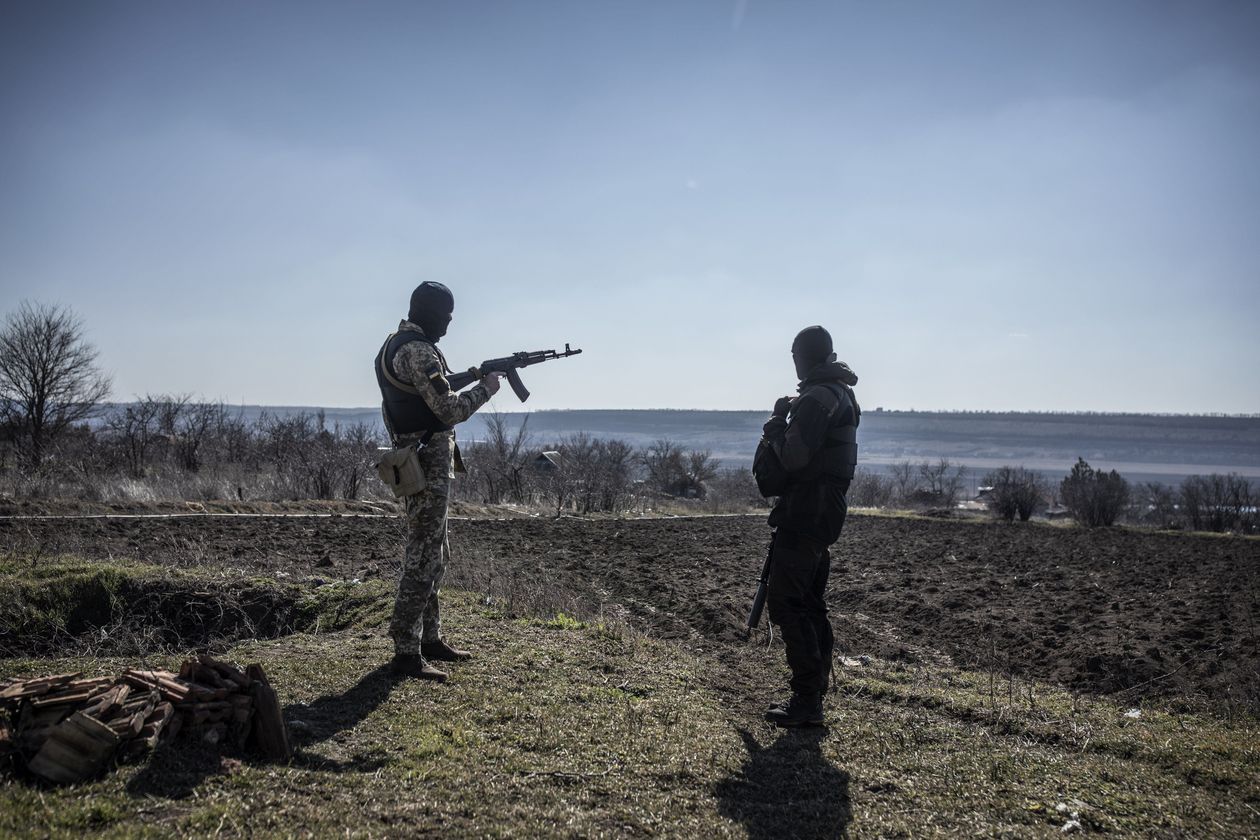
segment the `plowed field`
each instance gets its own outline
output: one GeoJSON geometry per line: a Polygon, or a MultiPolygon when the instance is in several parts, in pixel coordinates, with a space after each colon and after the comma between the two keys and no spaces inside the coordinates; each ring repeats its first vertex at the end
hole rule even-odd
{"type": "MultiPolygon", "coordinates": [[[[847,655],[870,654],[909,661],[948,659],[960,665],[1051,680],[1080,691],[1256,710],[1260,702],[1260,540],[1120,530],[1087,531],[1046,525],[853,516],[836,548],[830,596],[839,645],[847,655]]],[[[740,656],[743,622],[769,535],[763,518],[750,516],[644,520],[460,519],[452,522],[453,561],[446,585],[488,593],[498,598],[622,620],[726,658],[740,656]]],[[[319,518],[202,517],[198,518],[0,520],[0,547],[44,554],[71,552],[89,557],[130,557],[161,564],[226,567],[302,579],[346,579],[396,575],[402,535],[398,519],[344,516],[319,518]]]]}

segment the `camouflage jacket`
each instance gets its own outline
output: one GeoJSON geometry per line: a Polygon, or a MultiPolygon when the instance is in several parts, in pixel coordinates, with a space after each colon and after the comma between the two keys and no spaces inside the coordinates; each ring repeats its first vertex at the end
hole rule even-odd
{"type": "MultiPolygon", "coordinates": [[[[435,347],[426,341],[410,341],[402,346],[393,357],[393,370],[400,380],[415,387],[431,410],[442,422],[452,426],[466,420],[489,400],[490,396],[484,385],[477,384],[460,393],[452,392],[444,374],[444,360],[435,347]]],[[[427,446],[420,450],[420,460],[427,475],[445,474],[451,477],[455,435],[453,431],[435,433],[427,446]]],[[[420,433],[396,436],[389,419],[386,415],[384,421],[391,438],[398,445],[413,443],[421,438],[420,433]]],[[[423,329],[411,322],[403,319],[398,326],[399,331],[410,330],[423,335],[423,329]]]]}

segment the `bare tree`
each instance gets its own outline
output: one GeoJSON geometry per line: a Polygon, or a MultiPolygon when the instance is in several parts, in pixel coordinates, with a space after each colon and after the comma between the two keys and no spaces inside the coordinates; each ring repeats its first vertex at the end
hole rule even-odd
{"type": "Polygon", "coordinates": [[[254,430],[244,416],[242,409],[237,409],[233,414],[220,404],[220,411],[216,412],[213,425],[209,433],[207,444],[212,450],[210,458],[222,464],[241,464],[256,469],[261,456],[254,430]]]}
{"type": "Polygon", "coordinates": [[[562,440],[557,448],[561,455],[561,468],[559,472],[570,480],[570,489],[571,497],[579,513],[588,514],[594,510],[600,494],[600,448],[597,441],[585,432],[577,432],[562,440]]]}
{"type": "Polygon", "coordinates": [[[153,398],[158,407],[158,427],[159,433],[172,439],[177,435],[180,422],[191,399],[191,394],[186,394],[161,395],[153,398]]]}
{"type": "Polygon", "coordinates": [[[1196,475],[1187,477],[1183,482],[1180,489],[1181,506],[1191,527],[1196,530],[1247,532],[1254,529],[1255,519],[1255,501],[1250,481],[1236,474],[1225,475],[1214,473],[1206,476],[1196,475]]]}
{"type": "Polygon", "coordinates": [[[553,466],[547,472],[543,481],[543,491],[544,497],[550,497],[550,503],[554,506],[557,517],[561,515],[573,498],[576,486],[575,470],[566,453],[553,449],[549,461],[553,466]]]}
{"type": "Polygon", "coordinates": [[[173,457],[178,458],[178,448],[180,427],[188,409],[191,398],[190,394],[161,394],[147,396],[146,400],[152,403],[156,411],[155,421],[156,431],[154,442],[162,460],[167,460],[173,457]]]}
{"type": "Polygon", "coordinates": [[[83,324],[69,308],[23,302],[16,312],[10,314],[0,332],[0,419],[14,428],[26,462],[30,467],[39,467],[49,447],[67,428],[88,418],[110,391],[111,380],[97,365],[98,351],[85,339],[83,324]]]}
{"type": "Polygon", "coordinates": [[[647,473],[647,484],[653,490],[672,495],[671,490],[683,475],[683,454],[681,448],[671,440],[663,438],[655,441],[640,452],[640,460],[647,473]]]}
{"type": "Polygon", "coordinates": [[[488,440],[480,452],[487,461],[481,468],[484,500],[488,503],[500,503],[506,495],[519,504],[525,500],[524,473],[526,467],[525,454],[530,446],[531,438],[528,432],[528,414],[524,417],[520,425],[512,433],[507,416],[494,409],[485,418],[488,440]]]}
{"type": "Polygon", "coordinates": [[[923,499],[950,509],[954,507],[963,487],[967,468],[961,465],[955,465],[945,458],[941,458],[934,464],[925,460],[919,464],[919,475],[923,483],[922,490],[925,495],[923,499]]]}
{"type": "Polygon", "coordinates": [[[624,441],[616,439],[599,440],[600,452],[599,491],[599,510],[615,512],[629,505],[631,500],[632,478],[631,474],[635,456],[634,449],[624,441]]]}
{"type": "Polygon", "coordinates": [[[1135,519],[1160,529],[1169,529],[1180,527],[1181,523],[1178,506],[1178,493],[1175,488],[1160,482],[1146,482],[1136,487],[1135,492],[1138,497],[1136,503],[1135,519]]]}
{"type": "Polygon", "coordinates": [[[158,420],[161,409],[159,399],[147,395],[133,403],[115,408],[106,417],[105,426],[121,450],[129,475],[138,478],[143,476],[152,444],[158,433],[158,420]]]}
{"type": "Polygon", "coordinates": [[[344,498],[354,500],[358,498],[368,477],[373,455],[379,443],[374,429],[366,423],[357,422],[340,431],[339,442],[342,455],[341,481],[344,498]]]}
{"type": "Polygon", "coordinates": [[[185,404],[175,425],[174,441],[176,457],[181,468],[189,472],[198,472],[202,463],[202,448],[207,438],[219,423],[226,409],[221,403],[195,402],[185,404]]]}
{"type": "Polygon", "coordinates": [[[915,465],[907,460],[892,464],[889,468],[889,480],[891,485],[893,498],[899,503],[906,504],[919,488],[919,484],[915,465]]]}

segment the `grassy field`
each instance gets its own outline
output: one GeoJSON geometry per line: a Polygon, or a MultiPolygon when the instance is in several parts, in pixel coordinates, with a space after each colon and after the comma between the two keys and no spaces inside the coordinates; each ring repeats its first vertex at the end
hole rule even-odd
{"type": "MultiPolygon", "coordinates": [[[[391,650],[381,623],[391,597],[385,583],[332,588],[303,618],[301,633],[215,646],[240,663],[261,661],[279,692],[298,751],[287,766],[269,766],[179,741],[161,748],[144,764],[123,767],[98,781],[73,788],[48,788],[9,772],[0,776],[0,835],[7,837],[328,836],[561,836],[800,837],[1059,836],[1064,830],[1138,837],[1244,837],[1260,835],[1260,729],[1255,722],[1138,709],[999,674],[871,660],[846,663],[829,698],[826,729],[780,733],[759,717],[785,678],[781,649],[748,645],[742,657],[714,657],[615,626],[579,622],[564,615],[518,616],[478,593],[447,592],[444,616],[453,639],[477,649],[475,660],[455,666],[449,683],[394,682],[382,667],[391,650]],[[354,605],[338,609],[338,589],[354,605]]],[[[0,659],[0,678],[67,671],[114,673],[137,657],[0,659]]],[[[39,585],[14,596],[20,566],[0,569],[5,622],[37,600],[39,585]]],[[[43,560],[45,595],[85,573],[79,560],[43,560]]],[[[109,572],[121,579],[153,576],[150,568],[121,566],[109,572]]],[[[199,592],[226,583],[222,576],[195,584],[199,592]]],[[[51,598],[37,612],[58,616],[51,598]]],[[[178,656],[157,656],[146,661],[175,664],[178,656]]]]}

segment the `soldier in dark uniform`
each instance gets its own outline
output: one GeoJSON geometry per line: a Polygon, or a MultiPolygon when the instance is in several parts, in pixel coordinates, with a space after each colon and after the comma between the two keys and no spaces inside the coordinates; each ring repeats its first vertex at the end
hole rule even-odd
{"type": "Polygon", "coordinates": [[[767,604],[770,620],[780,627],[792,676],[790,701],[769,708],[767,719],[781,726],[822,725],[822,697],[829,685],[834,640],[825,598],[831,562],[829,548],[839,536],[847,513],[846,495],[856,466],[856,433],[861,411],[852,389],[858,378],[847,365],[836,360],[831,335],[819,325],[802,330],[792,343],[792,356],[799,381],[798,396],[780,398],[763,430],[765,445],[773,451],[787,477],[787,485],[770,514],[769,524],[775,529],[771,551],[767,604]]]}
{"type": "Polygon", "coordinates": [[[418,453],[427,484],[418,494],[406,497],[407,541],[390,631],[396,651],[390,669],[398,675],[443,681],[447,674],[430,663],[434,661],[456,661],[469,658],[470,653],[453,647],[442,637],[438,593],[449,557],[447,518],[450,486],[457,449],[452,428],[467,419],[499,390],[499,374],[487,374],[481,381],[459,394],[453,392],[445,375],[451,372],[436,344],[445,335],[454,310],[453,294],[441,283],[425,282],[413,291],[408,316],[386,341],[376,360],[376,375],[382,392],[384,421],[394,446],[422,443],[418,453]]]}

